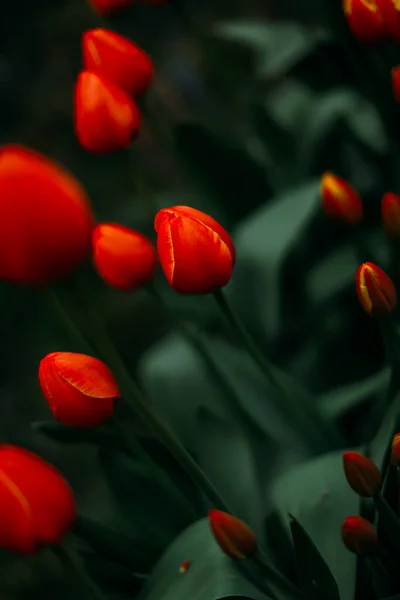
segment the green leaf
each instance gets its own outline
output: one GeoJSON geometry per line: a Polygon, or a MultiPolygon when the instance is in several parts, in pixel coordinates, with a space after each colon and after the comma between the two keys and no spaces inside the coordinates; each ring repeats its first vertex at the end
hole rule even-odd
{"type": "Polygon", "coordinates": [[[342,452],[335,452],[314,459],[289,471],[275,481],[272,491],[272,499],[278,513],[289,531],[287,513],[291,514],[302,524],[329,568],[338,585],[341,600],[354,600],[357,559],[345,547],[341,539],[340,532],[344,520],[347,516],[359,514],[359,498],[349,487],[343,474],[342,457],[342,452]]]}
{"type": "Polygon", "coordinates": [[[267,596],[256,588],[254,584],[247,580],[239,570],[235,562],[223,554],[213,537],[209,527],[208,519],[204,519],[193,524],[181,534],[167,550],[164,555],[154,569],[138,598],[140,600],[220,600],[233,597],[241,597],[248,600],[269,600],[267,596]],[[189,569],[183,575],[179,571],[179,567],[185,559],[191,561],[189,569]]]}
{"type": "Polygon", "coordinates": [[[93,578],[103,587],[108,591],[115,592],[126,593],[131,597],[140,590],[143,581],[125,567],[104,558],[98,554],[81,552],[85,567],[93,578]]]}
{"type": "Polygon", "coordinates": [[[335,580],[328,566],[308,534],[297,520],[292,516],[290,516],[291,521],[290,526],[294,546],[297,569],[300,585],[308,600],[318,600],[322,597],[326,600],[340,600],[339,591],[335,580]]]}

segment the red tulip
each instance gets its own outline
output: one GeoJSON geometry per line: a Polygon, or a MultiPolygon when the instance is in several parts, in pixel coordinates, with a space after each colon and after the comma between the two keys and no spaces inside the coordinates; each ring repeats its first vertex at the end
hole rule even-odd
{"type": "Polygon", "coordinates": [[[209,523],[215,539],[224,553],[234,560],[243,560],[255,553],[257,549],[257,540],[254,533],[247,524],[235,517],[227,513],[217,510],[209,510],[209,523]]]}
{"type": "Polygon", "coordinates": [[[344,12],[350,28],[357,39],[362,42],[375,42],[379,40],[383,37],[384,31],[382,17],[378,9],[376,0],[343,0],[343,4],[344,12]]]}
{"type": "Polygon", "coordinates": [[[347,549],[358,555],[367,556],[373,553],[377,545],[378,541],[377,530],[369,521],[359,516],[351,516],[346,518],[342,526],[341,533],[343,541],[347,549]]]}
{"type": "Polygon", "coordinates": [[[42,391],[56,419],[66,425],[74,427],[96,427],[112,416],[115,403],[120,397],[118,385],[111,371],[102,361],[87,355],[68,352],[54,352],[45,356],[40,363],[38,376],[42,391]]]}
{"type": "Polygon", "coordinates": [[[230,279],[235,259],[235,249],[232,241],[226,230],[207,214],[192,208],[183,206],[176,206],[160,210],[157,214],[155,220],[155,229],[158,233],[157,248],[161,265],[169,283],[178,292],[184,294],[205,294],[213,292],[226,285],[230,279]]]}
{"type": "Polygon", "coordinates": [[[359,196],[352,186],[346,181],[327,171],[321,179],[320,191],[323,208],[326,214],[331,218],[336,219],[348,224],[357,224],[363,217],[363,207],[362,202],[359,196]]]}
{"type": "Polygon", "coordinates": [[[376,4],[379,12],[382,18],[383,26],[383,31],[388,37],[397,42],[400,42],[400,33],[399,12],[395,4],[397,0],[376,0],[376,4]]]}
{"type": "Polygon", "coordinates": [[[381,487],[382,482],[381,473],[379,469],[372,460],[357,452],[348,451],[343,454],[343,464],[346,478],[350,486],[359,496],[366,497],[371,497],[378,493],[381,487]]]}
{"type": "Polygon", "coordinates": [[[373,263],[368,262],[361,265],[358,270],[356,276],[356,291],[360,302],[365,311],[372,317],[388,315],[394,311],[397,305],[397,292],[392,280],[385,272],[373,263]]]}
{"type": "Polygon", "coordinates": [[[96,12],[102,15],[107,15],[118,11],[128,7],[133,4],[133,0],[88,0],[89,3],[96,12]]]}
{"type": "Polygon", "coordinates": [[[388,235],[395,237],[400,236],[400,195],[388,192],[383,197],[381,203],[381,215],[383,228],[388,235]]]}
{"type": "Polygon", "coordinates": [[[147,90],[153,79],[154,71],[151,59],[142,49],[126,38],[106,29],[98,28],[84,33],[82,40],[84,63],[84,68],[105,78],[134,96],[140,95],[147,90]]]}
{"type": "Polygon", "coordinates": [[[392,440],[391,450],[391,454],[392,464],[397,467],[400,467],[400,433],[396,433],[398,434],[395,434],[392,440]]]}
{"type": "Polygon", "coordinates": [[[96,269],[101,277],[111,286],[123,291],[132,291],[149,282],[153,276],[157,265],[157,256],[155,248],[149,239],[137,231],[117,224],[105,223],[97,226],[93,232],[93,258],[96,269]]]}
{"type": "Polygon", "coordinates": [[[32,554],[39,550],[41,546],[57,544],[63,536],[70,528],[75,518],[75,503],[72,491],[67,483],[56,469],[38,456],[28,451],[18,447],[9,445],[0,445],[0,546],[8,549],[26,554],[32,554]]]}
{"type": "Polygon", "coordinates": [[[395,99],[397,103],[400,103],[400,66],[396,66],[391,69],[392,82],[392,86],[395,99]]]}
{"type": "Polygon", "coordinates": [[[0,212],[2,228],[0,239],[0,279],[11,281],[16,283],[41,285],[50,283],[67,275],[84,261],[90,250],[91,234],[94,222],[89,199],[84,190],[76,179],[59,165],[42,155],[22,146],[14,145],[7,145],[0,148],[0,212]]]}
{"type": "Polygon", "coordinates": [[[141,118],[140,112],[138,107],[125,91],[97,74],[87,71],[82,71],[78,78],[75,90],[75,131],[81,146],[90,152],[101,154],[127,148],[138,133],[140,128],[141,118]]]}

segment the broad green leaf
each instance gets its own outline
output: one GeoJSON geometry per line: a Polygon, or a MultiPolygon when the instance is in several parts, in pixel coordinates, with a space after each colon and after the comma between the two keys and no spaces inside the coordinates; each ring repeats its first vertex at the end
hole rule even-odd
{"type": "Polygon", "coordinates": [[[164,555],[154,569],[138,598],[140,600],[220,600],[235,597],[241,597],[247,600],[271,600],[242,575],[233,561],[223,553],[214,539],[209,526],[208,519],[204,519],[193,524],[181,534],[167,550],[164,555]],[[178,569],[184,560],[190,561],[189,569],[182,575],[178,569]]]}
{"type": "Polygon", "coordinates": [[[318,600],[322,597],[326,600],[340,600],[338,588],[335,580],[328,566],[308,534],[299,522],[292,515],[290,526],[294,547],[297,570],[300,586],[308,600],[318,600]]]}
{"type": "Polygon", "coordinates": [[[343,471],[341,452],[335,452],[314,459],[287,472],[275,481],[272,490],[273,503],[286,526],[289,534],[289,522],[288,513],[292,515],[302,524],[331,571],[338,585],[341,600],[354,600],[356,573],[356,556],[351,554],[345,547],[341,539],[340,532],[343,521],[347,516],[359,514],[359,498],[347,484],[343,471]]]}

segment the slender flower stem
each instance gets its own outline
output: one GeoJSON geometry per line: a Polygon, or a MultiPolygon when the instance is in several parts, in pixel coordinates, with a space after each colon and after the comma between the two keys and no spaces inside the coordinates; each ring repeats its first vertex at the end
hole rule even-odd
{"type": "Polygon", "coordinates": [[[258,553],[252,557],[254,561],[260,568],[263,573],[267,578],[274,579],[277,583],[288,591],[293,597],[298,598],[304,598],[300,589],[296,586],[288,579],[271,563],[264,556],[258,553]]]}
{"type": "Polygon", "coordinates": [[[318,451],[324,450],[328,448],[340,446],[341,442],[340,436],[336,430],[318,411],[317,407],[313,406],[311,402],[306,402],[306,394],[304,394],[301,403],[291,395],[277,374],[276,369],[262,354],[227,301],[225,296],[221,290],[213,293],[217,303],[233,331],[234,331],[238,339],[243,345],[266,378],[279,394],[286,401],[280,405],[287,415],[297,426],[302,426],[307,432],[308,440],[315,448],[318,451]]]}
{"type": "Polygon", "coordinates": [[[76,552],[73,550],[63,542],[59,545],[53,548],[54,552],[70,571],[75,574],[83,586],[89,592],[89,596],[94,600],[107,600],[107,598],[91,577],[87,572],[76,552]]]}

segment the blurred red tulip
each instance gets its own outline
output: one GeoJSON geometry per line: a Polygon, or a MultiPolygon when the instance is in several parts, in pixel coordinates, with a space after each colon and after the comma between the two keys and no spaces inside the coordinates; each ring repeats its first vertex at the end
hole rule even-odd
{"type": "Polygon", "coordinates": [[[101,361],[96,358],[82,354],[67,352],[54,352],[47,355],[41,360],[38,374],[42,392],[48,403],[56,419],[67,426],[89,428],[98,426],[112,416],[116,402],[120,397],[118,385],[110,369],[101,361]]]}
{"type": "Polygon", "coordinates": [[[400,467],[400,433],[396,433],[398,434],[395,434],[392,440],[391,450],[391,454],[392,464],[397,467],[400,467]]]}
{"type": "Polygon", "coordinates": [[[75,131],[80,144],[88,151],[98,154],[105,153],[127,148],[139,132],[141,121],[140,111],[136,104],[125,91],[97,74],[87,71],[82,71],[78,78],[75,90],[75,131]]]}
{"type": "Polygon", "coordinates": [[[0,546],[8,549],[26,554],[32,554],[39,550],[43,545],[52,545],[57,544],[65,533],[69,530],[75,519],[75,503],[72,491],[67,483],[56,469],[38,456],[28,451],[18,447],[9,445],[0,445],[0,546]]]}
{"type": "Polygon", "coordinates": [[[149,282],[153,277],[157,264],[157,256],[156,249],[148,238],[133,229],[112,223],[104,223],[98,225],[93,232],[93,258],[95,267],[100,276],[111,286],[123,291],[132,291],[149,282]]]}
{"type": "Polygon", "coordinates": [[[373,553],[377,545],[378,541],[377,530],[369,521],[359,516],[348,516],[345,520],[342,526],[341,533],[343,541],[347,549],[356,554],[362,556],[367,556],[373,553]]]}
{"type": "Polygon", "coordinates": [[[182,206],[176,206],[160,210],[157,214],[155,220],[155,229],[158,233],[157,248],[160,262],[169,284],[178,292],[184,294],[204,294],[211,293],[226,285],[230,279],[235,259],[235,249],[232,241],[225,229],[210,216],[193,208],[182,206]]]}
{"type": "Polygon", "coordinates": [[[134,96],[140,95],[147,90],[153,80],[154,72],[152,60],[142,49],[126,38],[106,29],[100,28],[85,32],[82,41],[84,64],[86,70],[93,72],[105,78],[134,96]]]}
{"type": "Polygon", "coordinates": [[[397,292],[392,280],[384,271],[373,263],[368,262],[361,265],[358,270],[356,276],[356,289],[359,301],[366,312],[372,317],[388,315],[394,311],[397,305],[397,292]]]}
{"type": "Polygon", "coordinates": [[[400,103],[400,66],[396,66],[391,69],[392,82],[392,86],[395,99],[397,103],[400,103]]]}
{"type": "Polygon", "coordinates": [[[7,145],[0,148],[0,213],[2,228],[0,239],[0,279],[11,281],[17,283],[42,285],[63,278],[84,261],[90,250],[91,236],[94,220],[88,196],[77,180],[59,165],[44,156],[25,147],[16,145],[7,145]]]}
{"type": "Polygon", "coordinates": [[[384,35],[384,31],[382,17],[378,9],[376,0],[343,0],[343,4],[344,12],[350,28],[357,39],[362,42],[375,42],[381,39],[384,35]]]}
{"type": "Polygon", "coordinates": [[[257,540],[254,533],[247,524],[235,517],[227,513],[214,509],[209,511],[209,523],[215,539],[224,553],[234,560],[243,560],[255,553],[257,549],[257,540]]]}
{"type": "Polygon", "coordinates": [[[395,237],[400,236],[400,195],[388,192],[383,197],[381,203],[381,215],[383,228],[388,235],[395,237]]]}
{"type": "Polygon", "coordinates": [[[98,14],[103,15],[108,15],[128,7],[132,5],[134,0],[87,0],[91,6],[98,14]]]}
{"type": "Polygon", "coordinates": [[[360,453],[351,451],[348,451],[343,454],[343,464],[346,478],[350,486],[359,496],[366,497],[371,497],[380,491],[382,481],[381,472],[375,463],[370,459],[360,453]]]}
{"type": "Polygon", "coordinates": [[[329,172],[325,172],[321,180],[320,193],[324,211],[331,219],[336,219],[348,224],[356,224],[360,222],[363,217],[363,207],[362,202],[359,196],[352,186],[346,181],[329,172]]]}
{"type": "Polygon", "coordinates": [[[395,4],[397,0],[376,0],[376,4],[379,12],[382,18],[383,26],[383,31],[386,36],[394,41],[399,42],[400,40],[400,31],[399,12],[395,4]]]}

